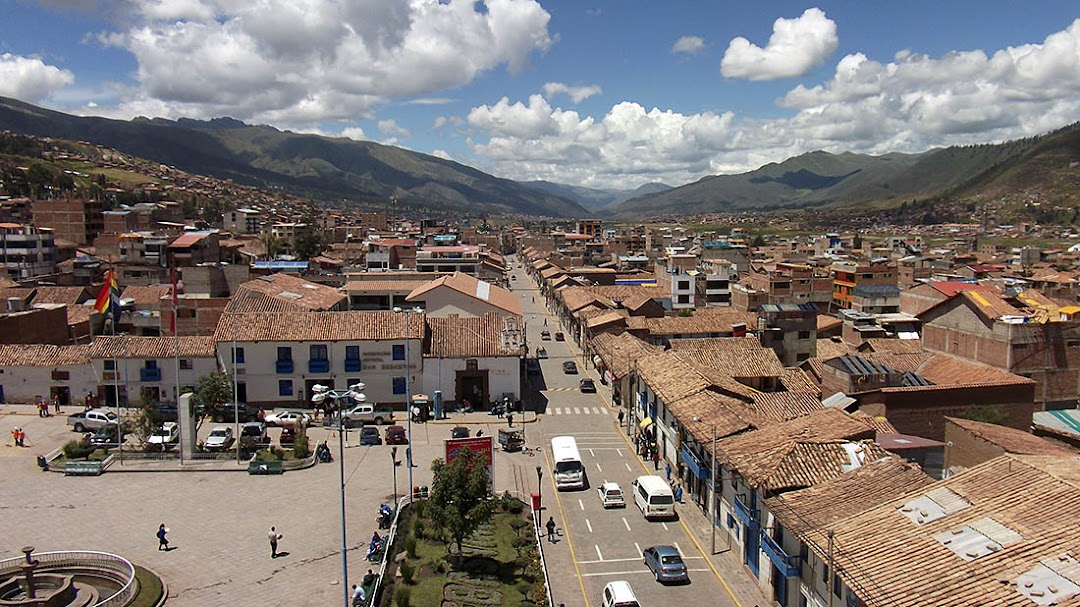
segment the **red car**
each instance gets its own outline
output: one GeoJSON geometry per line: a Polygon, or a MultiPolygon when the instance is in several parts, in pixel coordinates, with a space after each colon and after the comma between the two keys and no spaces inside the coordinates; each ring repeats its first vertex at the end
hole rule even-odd
{"type": "Polygon", "coordinates": [[[401,445],[408,444],[408,438],[405,430],[402,426],[394,425],[386,428],[385,435],[385,443],[389,445],[401,445]]]}

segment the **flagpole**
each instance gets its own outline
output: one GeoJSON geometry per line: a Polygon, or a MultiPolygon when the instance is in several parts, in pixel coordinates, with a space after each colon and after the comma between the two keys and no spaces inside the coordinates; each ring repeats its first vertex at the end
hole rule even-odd
{"type": "MultiPolygon", "coordinates": [[[[179,337],[177,324],[178,308],[178,292],[176,267],[172,267],[172,330],[174,338],[176,382],[174,396],[177,408],[177,429],[181,436],[183,435],[182,417],[179,407],[179,401],[181,381],[180,376],[180,356],[179,337]]],[[[184,463],[184,449],[183,442],[181,439],[179,447],[179,456],[181,467],[184,463]]]]}

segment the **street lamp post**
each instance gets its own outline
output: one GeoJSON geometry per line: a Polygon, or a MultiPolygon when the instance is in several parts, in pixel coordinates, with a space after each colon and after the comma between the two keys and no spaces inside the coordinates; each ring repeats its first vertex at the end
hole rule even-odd
{"type": "Polygon", "coordinates": [[[407,436],[408,445],[406,451],[406,463],[408,467],[409,487],[409,504],[413,502],[413,469],[412,442],[411,431],[412,409],[411,372],[411,364],[409,348],[409,337],[410,317],[411,313],[418,313],[423,311],[420,307],[404,308],[396,307],[392,309],[396,313],[403,313],[406,319],[405,328],[405,356],[406,374],[405,378],[406,402],[407,436]]]}
{"type": "Polygon", "coordinates": [[[393,495],[394,504],[393,506],[396,512],[398,501],[398,495],[396,475],[396,469],[400,462],[396,459],[397,451],[397,446],[393,446],[391,449],[392,469],[393,475],[393,495]]]}
{"type": "Polygon", "coordinates": [[[542,482],[543,470],[541,466],[537,464],[536,469],[538,482],[537,489],[538,507],[536,510],[536,517],[535,517],[537,529],[540,529],[540,519],[541,517],[540,510],[542,506],[541,502],[542,500],[542,482]]]}
{"type": "MultiPolygon", "coordinates": [[[[711,425],[711,438],[712,438],[710,450],[711,458],[711,465],[710,484],[712,488],[709,504],[709,513],[711,533],[711,554],[716,554],[715,544],[717,523],[716,516],[716,503],[717,499],[716,488],[716,456],[715,452],[716,436],[716,426],[713,422],[711,425]]],[[[703,423],[700,418],[695,417],[693,420],[698,423],[703,423]]]]}
{"type": "Polygon", "coordinates": [[[346,504],[344,458],[344,433],[345,427],[343,413],[339,400],[345,398],[363,402],[367,398],[359,391],[365,388],[365,383],[356,383],[347,390],[334,390],[318,383],[312,386],[313,395],[312,402],[319,405],[329,398],[334,402],[338,417],[339,459],[340,498],[341,514],[341,552],[343,580],[344,607],[350,607],[350,595],[348,581],[346,521],[346,504]]]}

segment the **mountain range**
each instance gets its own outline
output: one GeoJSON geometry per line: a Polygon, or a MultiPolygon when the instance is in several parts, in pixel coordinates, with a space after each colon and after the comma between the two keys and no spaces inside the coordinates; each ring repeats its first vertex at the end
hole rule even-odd
{"type": "Polygon", "coordinates": [[[522,214],[561,217],[601,217],[627,221],[655,215],[680,215],[825,207],[838,209],[892,208],[912,200],[1005,200],[1076,204],[1070,199],[1080,186],[1080,123],[1045,135],[1002,143],[940,148],[917,154],[892,153],[878,156],[850,153],[811,152],[743,174],[708,176],[679,188],[652,182],[634,190],[599,190],[544,181],[520,182],[499,178],[450,160],[377,143],[283,131],[269,126],[253,126],[227,117],[206,121],[137,118],[129,121],[73,116],[0,96],[0,129],[31,135],[86,141],[187,171],[270,189],[278,188],[319,201],[339,204],[341,200],[382,207],[393,197],[402,205],[456,213],[522,214]]]}

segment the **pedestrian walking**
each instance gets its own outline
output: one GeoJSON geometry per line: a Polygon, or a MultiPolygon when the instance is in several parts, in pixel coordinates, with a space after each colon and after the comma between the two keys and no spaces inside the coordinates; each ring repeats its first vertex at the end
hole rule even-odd
{"type": "Polygon", "coordinates": [[[665,466],[665,471],[666,479],[669,484],[671,480],[671,476],[672,468],[670,464],[670,463],[666,463],[665,466]]]}
{"type": "Polygon", "coordinates": [[[654,466],[654,471],[659,470],[659,451],[654,449],[652,454],[652,458],[654,466]]]}
{"type": "Polygon", "coordinates": [[[54,394],[53,399],[54,413],[61,414],[61,407],[60,398],[59,394],[54,394]]]}
{"type": "Polygon", "coordinates": [[[158,530],[156,534],[159,541],[159,546],[158,551],[162,550],[169,551],[169,542],[167,538],[167,534],[169,530],[164,523],[161,523],[158,530]]]}
{"type": "Polygon", "coordinates": [[[548,540],[553,543],[555,542],[555,538],[556,524],[553,517],[549,517],[546,527],[548,535],[548,540]]]}
{"type": "Polygon", "coordinates": [[[508,422],[508,427],[512,428],[513,426],[513,414],[511,413],[507,413],[506,418],[508,422]]]}
{"type": "Polygon", "coordinates": [[[272,553],[272,558],[277,558],[278,554],[278,541],[283,538],[283,534],[277,532],[275,527],[273,525],[268,533],[268,537],[272,553]]]}
{"type": "Polygon", "coordinates": [[[682,504],[683,502],[683,488],[680,481],[680,483],[678,483],[674,492],[674,498],[676,502],[682,504]]]}
{"type": "Polygon", "coordinates": [[[620,409],[618,412],[618,423],[620,428],[621,428],[624,422],[624,411],[620,409]]]}
{"type": "Polygon", "coordinates": [[[15,447],[25,447],[24,440],[25,442],[25,432],[19,427],[14,427],[11,431],[15,447]]]}

